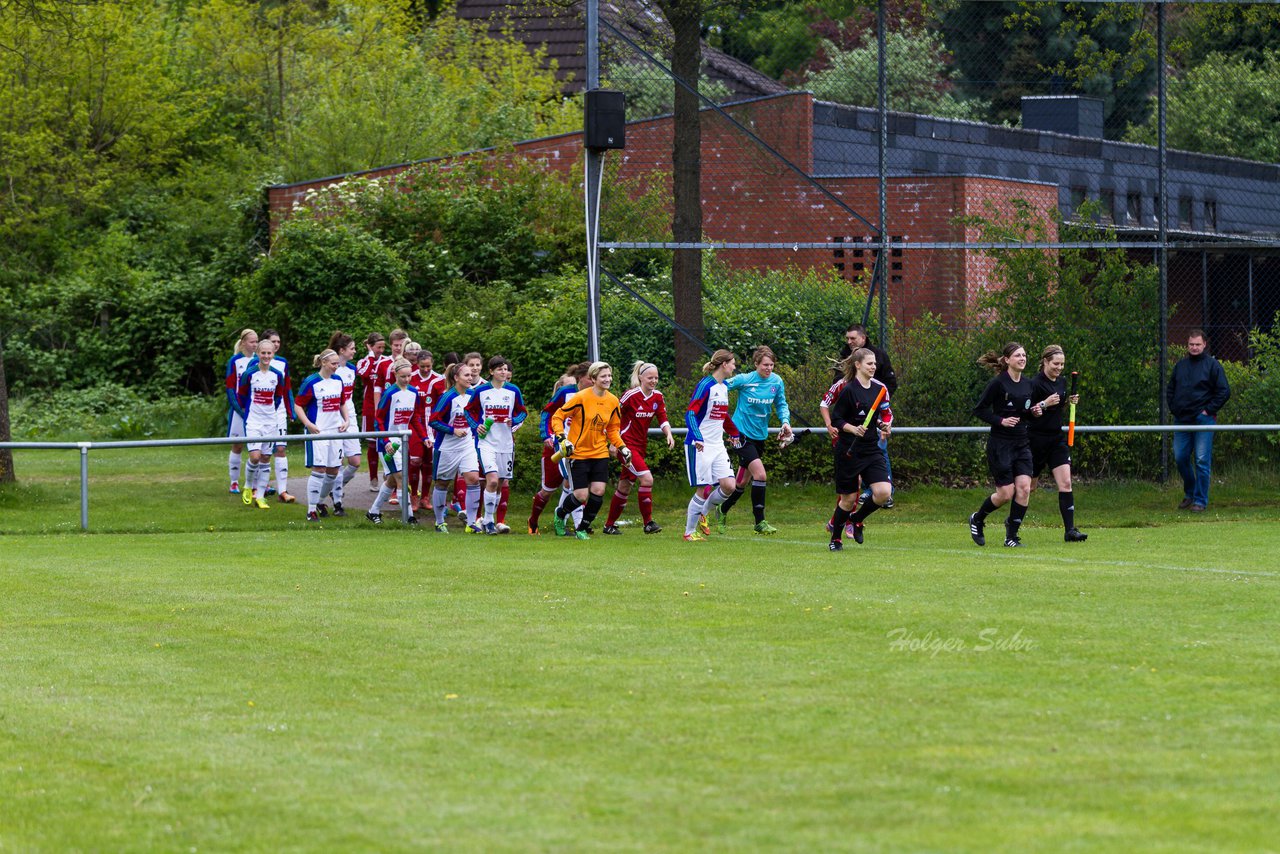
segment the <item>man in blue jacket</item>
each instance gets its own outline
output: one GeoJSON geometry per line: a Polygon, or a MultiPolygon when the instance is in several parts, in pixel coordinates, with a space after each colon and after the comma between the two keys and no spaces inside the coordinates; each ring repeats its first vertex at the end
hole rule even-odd
{"type": "MultiPolygon", "coordinates": [[[[1187,355],[1175,364],[1167,388],[1167,402],[1175,423],[1189,425],[1215,425],[1218,411],[1225,405],[1230,396],[1228,381],[1220,363],[1206,352],[1207,342],[1203,329],[1193,329],[1188,336],[1187,355]]],[[[1176,464],[1184,482],[1184,497],[1178,509],[1189,509],[1194,512],[1202,512],[1207,508],[1210,482],[1213,431],[1174,433],[1173,447],[1176,464]]]]}

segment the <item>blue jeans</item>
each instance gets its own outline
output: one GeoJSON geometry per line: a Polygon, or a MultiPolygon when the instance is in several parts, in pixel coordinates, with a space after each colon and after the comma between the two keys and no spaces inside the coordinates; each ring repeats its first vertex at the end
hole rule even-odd
{"type": "MultiPolygon", "coordinates": [[[[1207,506],[1209,494],[1213,437],[1213,431],[1202,432],[1175,432],[1173,438],[1173,450],[1176,464],[1184,484],[1184,497],[1191,500],[1192,505],[1207,506]]],[[[1216,425],[1216,417],[1203,414],[1197,415],[1194,424],[1199,425],[1216,425]]]]}

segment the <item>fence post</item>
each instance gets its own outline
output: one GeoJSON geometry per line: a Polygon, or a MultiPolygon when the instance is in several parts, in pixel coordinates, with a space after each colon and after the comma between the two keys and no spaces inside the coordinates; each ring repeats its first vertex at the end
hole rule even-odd
{"type": "Polygon", "coordinates": [[[407,525],[410,517],[413,513],[411,502],[409,486],[409,464],[410,450],[409,445],[410,433],[406,431],[400,434],[401,443],[399,449],[401,469],[400,484],[401,504],[401,523],[407,525]]]}
{"type": "Polygon", "coordinates": [[[82,531],[88,531],[88,454],[92,443],[88,442],[78,443],[80,451],[80,483],[81,525],[82,531]]]}

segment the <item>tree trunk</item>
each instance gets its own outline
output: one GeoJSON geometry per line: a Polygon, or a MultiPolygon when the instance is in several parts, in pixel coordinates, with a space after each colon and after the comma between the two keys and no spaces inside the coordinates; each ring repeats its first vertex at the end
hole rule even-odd
{"type": "MultiPolygon", "coordinates": [[[[702,221],[700,191],[700,159],[701,137],[699,101],[695,94],[676,84],[674,95],[673,192],[673,239],[677,242],[700,242],[702,238],[702,221]]],[[[694,249],[678,249],[674,251],[672,276],[675,320],[701,339],[705,337],[703,317],[701,251],[694,249]]],[[[700,69],[700,20],[701,4],[694,0],[676,0],[663,5],[673,31],[672,70],[676,76],[696,87],[700,69]]],[[[675,335],[676,371],[683,376],[693,376],[704,359],[702,350],[678,331],[675,335]]]]}
{"type": "MultiPolygon", "coordinates": [[[[3,341],[0,339],[0,442],[7,442],[12,441],[8,407],[7,384],[3,356],[3,341]]],[[[8,449],[0,449],[0,483],[12,482],[16,480],[12,451],[8,449]]]]}

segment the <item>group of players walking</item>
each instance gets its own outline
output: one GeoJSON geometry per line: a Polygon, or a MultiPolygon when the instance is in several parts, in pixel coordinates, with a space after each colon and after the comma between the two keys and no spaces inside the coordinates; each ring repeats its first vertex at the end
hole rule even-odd
{"type": "MultiPolygon", "coordinates": [[[[343,492],[366,457],[374,499],[365,517],[381,525],[383,507],[408,501],[408,524],[418,524],[417,511],[431,509],[435,530],[447,534],[449,512],[459,515],[468,533],[508,534],[505,516],[514,463],[514,437],[529,415],[507,358],[444,354],[444,373],[435,372],[435,356],[398,329],[387,339],[375,332],[365,338],[366,355],[356,363],[353,336],[336,331],[295,396],[277,332],[244,330],[226,370],[230,436],[245,438],[229,452],[230,492],[240,494],[245,505],[268,509],[270,496],[289,504],[287,443],[280,441],[292,416],[311,434],[358,433],[354,400],[356,381],[362,382],[361,430],[408,432],[408,465],[403,472],[398,438],[380,438],[364,446],[356,438],[306,441],[307,521],[344,515],[343,492]],[[242,482],[240,469],[245,446],[250,456],[242,482]],[[273,463],[277,487],[270,489],[273,463]]],[[[540,487],[533,497],[527,532],[538,535],[545,506],[555,499],[552,523],[557,535],[588,539],[604,502],[612,457],[621,465],[602,533],[620,535],[619,520],[634,490],[646,535],[662,531],[652,512],[653,477],[645,461],[651,427],[661,434],[670,449],[675,443],[655,364],[637,361],[622,397],[613,394],[613,367],[601,361],[568,366],[539,414],[538,430],[543,444],[540,487]]],[[[739,375],[734,354],[722,349],[711,356],[685,410],[685,463],[693,494],[686,509],[683,539],[694,543],[727,528],[727,514],[749,490],[756,534],[777,531],[765,518],[767,474],[762,458],[772,416],[777,415],[781,448],[794,439],[786,393],[772,350],[762,345],[752,352],[754,370],[739,375]],[[736,449],[737,465],[731,463],[726,440],[736,449]],[[731,415],[730,392],[739,393],[731,415]]],[[[1060,430],[1067,401],[1062,348],[1046,348],[1039,375],[1025,379],[1026,351],[1010,343],[1001,354],[986,354],[978,363],[1000,370],[980,399],[974,415],[992,425],[987,455],[996,490],[968,520],[973,541],[983,546],[986,516],[1008,502],[1005,546],[1017,547],[1033,479],[1047,465],[1055,477],[1068,542],[1087,539],[1074,527],[1069,452],[1060,430]]],[[[875,375],[887,357],[866,342],[864,331],[851,327],[846,357],[838,363],[840,377],[823,397],[822,410],[832,442],[837,500],[829,524],[831,551],[842,551],[844,535],[864,543],[866,518],[893,500],[887,444],[893,421],[889,386],[875,375]]]]}

